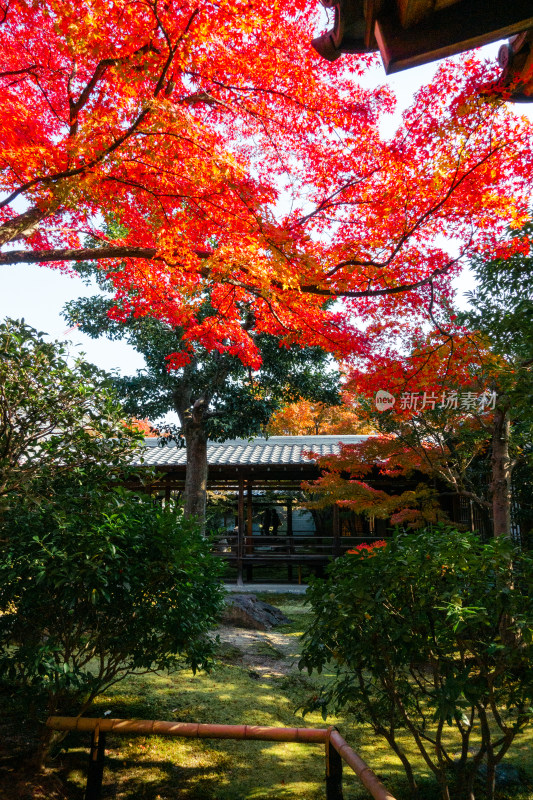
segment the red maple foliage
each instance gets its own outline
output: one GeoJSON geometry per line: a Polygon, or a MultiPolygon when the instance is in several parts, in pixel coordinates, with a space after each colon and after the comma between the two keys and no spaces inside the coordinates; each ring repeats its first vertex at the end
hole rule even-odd
{"type": "Polygon", "coordinates": [[[352,366],[346,365],[348,389],[360,397],[360,413],[379,433],[356,445],[342,445],[339,453],[318,460],[323,472],[319,479],[306,487],[315,497],[312,505],[321,506],[334,503],[361,513],[387,518],[393,524],[415,527],[447,518],[439,504],[439,492],[464,499],[488,518],[492,511],[495,533],[508,533],[510,493],[508,406],[508,398],[504,398],[504,408],[497,392],[499,374],[504,366],[502,358],[494,353],[480,333],[457,326],[455,321],[434,320],[438,330],[431,333],[405,332],[402,351],[397,341],[387,343],[379,321],[373,327],[375,359],[352,358],[352,366]],[[479,482],[474,465],[479,470],[491,450],[492,478],[479,482]],[[394,403],[386,409],[376,409],[376,396],[381,389],[394,403]],[[383,478],[392,479],[388,487],[383,489],[383,478]],[[503,450],[497,457],[495,443],[503,450]],[[372,485],[378,477],[381,487],[372,485]],[[500,471],[504,472],[505,481],[499,477],[500,471]]]}
{"type": "Polygon", "coordinates": [[[345,551],[349,554],[356,554],[361,556],[365,553],[367,557],[371,557],[374,549],[386,547],[387,543],[385,540],[378,540],[369,544],[369,543],[364,542],[358,545],[355,548],[345,551]]]}
{"type": "Polygon", "coordinates": [[[318,344],[337,354],[369,351],[366,333],[349,322],[352,311],[363,321],[379,318],[393,328],[399,318],[416,320],[447,295],[449,277],[457,272],[463,256],[495,243],[506,225],[523,220],[532,183],[533,126],[513,114],[501,99],[488,99],[479,89],[494,79],[497,70],[474,54],[441,66],[431,84],[421,90],[390,140],[380,135],[380,119],[394,108],[394,94],[386,87],[367,89],[357,78],[372,62],[371,55],[326,65],[309,46],[318,21],[313,1],[203,0],[126,2],[122,0],[0,0],[0,264],[45,263],[64,267],[90,257],[113,279],[117,293],[115,314],[151,314],[181,328],[192,349],[196,340],[209,348],[238,355],[253,368],[259,355],[241,317],[243,307],[255,316],[254,331],[274,333],[288,343],[318,344]],[[214,314],[200,319],[197,313],[207,285],[214,314]],[[344,297],[344,308],[324,306],[331,297],[344,297]],[[119,239],[106,234],[110,221],[120,227],[119,239]],[[26,246],[14,250],[11,243],[23,240],[26,246]]]}

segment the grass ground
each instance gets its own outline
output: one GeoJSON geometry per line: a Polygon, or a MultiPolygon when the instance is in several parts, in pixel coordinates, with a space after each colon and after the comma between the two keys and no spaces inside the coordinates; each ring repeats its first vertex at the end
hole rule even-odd
{"type": "MultiPolygon", "coordinates": [[[[97,701],[92,715],[118,717],[279,726],[324,727],[325,723],[317,714],[303,718],[294,710],[316,686],[315,679],[299,673],[297,666],[298,636],[311,618],[300,597],[267,595],[264,599],[279,606],[294,621],[275,632],[284,634],[282,647],[279,638],[253,637],[246,643],[246,651],[234,639],[222,645],[218,664],[209,675],[184,672],[173,676],[155,675],[135,676],[117,685],[97,701]]],[[[324,798],[324,762],[322,746],[223,740],[184,740],[159,737],[131,737],[108,736],[103,798],[118,800],[265,800],[316,800],[324,798]]],[[[51,770],[37,786],[29,781],[16,783],[8,780],[0,784],[0,800],[49,800],[54,799],[83,800],[87,760],[88,736],[70,735],[55,759],[51,770]]],[[[405,800],[409,797],[400,764],[384,742],[376,739],[368,727],[354,725],[349,717],[332,718],[326,723],[337,725],[345,737],[378,774],[399,800],[405,800]]],[[[523,786],[500,793],[500,800],[533,800],[533,733],[517,743],[509,757],[509,762],[521,769],[523,786]]],[[[368,796],[351,771],[345,769],[345,800],[361,800],[368,796]]],[[[420,759],[414,759],[422,779],[422,799],[438,798],[437,790],[420,759]]],[[[13,699],[4,698],[0,710],[0,732],[12,723],[13,699]]],[[[9,760],[4,757],[4,765],[9,769],[9,760]]]]}

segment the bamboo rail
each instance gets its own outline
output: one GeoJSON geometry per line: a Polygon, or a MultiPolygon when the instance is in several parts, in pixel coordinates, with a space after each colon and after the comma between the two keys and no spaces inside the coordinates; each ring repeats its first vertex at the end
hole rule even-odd
{"type": "Polygon", "coordinates": [[[105,735],[110,732],[123,735],[153,735],[189,738],[205,738],[291,742],[326,745],[326,800],[343,800],[342,787],[342,760],[352,769],[374,800],[395,800],[370,768],[348,744],[335,728],[322,729],[310,728],[279,728],[259,726],[191,723],[151,720],[134,720],[120,719],[52,716],[47,719],[46,726],[54,730],[88,732],[92,733],[91,750],[85,800],[96,800],[100,797],[105,751],[105,735]]]}

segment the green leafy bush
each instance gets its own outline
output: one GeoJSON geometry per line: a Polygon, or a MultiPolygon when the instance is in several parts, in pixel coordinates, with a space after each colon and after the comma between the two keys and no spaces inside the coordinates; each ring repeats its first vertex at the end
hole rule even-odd
{"type": "MultiPolygon", "coordinates": [[[[220,561],[211,555],[194,519],[185,519],[181,511],[116,488],[132,475],[131,462],[143,437],[126,424],[124,411],[110,386],[107,376],[80,358],[70,359],[63,343],[44,341],[43,336],[22,321],[7,320],[0,325],[0,583],[0,680],[46,697],[47,714],[83,713],[98,694],[133,671],[175,668],[184,663],[194,668],[207,666],[214,645],[208,634],[221,608],[220,561]]],[[[51,742],[43,736],[42,761],[51,742]]]]}
{"type": "Polygon", "coordinates": [[[195,668],[207,666],[214,645],[206,632],[213,626],[223,604],[219,561],[209,553],[209,542],[200,536],[196,524],[178,509],[163,508],[148,497],[137,497],[124,492],[88,487],[69,490],[40,505],[20,504],[6,513],[3,528],[7,532],[0,562],[0,678],[39,689],[47,693],[47,714],[82,713],[100,692],[133,671],[176,668],[185,663],[195,668]]]}
{"type": "Polygon", "coordinates": [[[301,668],[321,671],[326,665],[335,667],[335,678],[326,682],[322,695],[309,703],[309,708],[349,709],[360,722],[371,723],[376,734],[385,738],[402,762],[414,795],[417,782],[408,756],[399,743],[398,734],[407,730],[440,785],[442,798],[473,798],[481,765],[485,775],[485,797],[494,798],[495,769],[521,730],[530,722],[533,715],[533,560],[529,554],[517,552],[506,538],[482,544],[475,535],[442,528],[413,534],[398,534],[386,547],[344,556],[332,564],[327,580],[314,580],[307,594],[317,617],[305,634],[301,668]]]}

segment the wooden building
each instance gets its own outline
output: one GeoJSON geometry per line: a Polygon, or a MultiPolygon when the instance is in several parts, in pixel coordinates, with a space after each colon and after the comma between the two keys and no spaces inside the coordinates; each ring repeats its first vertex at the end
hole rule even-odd
{"type": "Polygon", "coordinates": [[[329,60],[334,60],[344,53],[380,52],[387,74],[424,64],[502,39],[510,38],[509,44],[501,48],[499,58],[502,68],[501,85],[510,87],[513,101],[533,102],[533,0],[322,0],[322,4],[333,12],[333,28],[314,40],[313,45],[320,55],[329,60]]]}
{"type": "MultiPolygon", "coordinates": [[[[302,581],[309,573],[320,573],[329,561],[361,543],[384,538],[389,534],[385,520],[360,516],[335,506],[312,512],[304,507],[301,482],[319,477],[318,465],[307,455],[311,452],[324,456],[339,452],[339,443],[356,444],[369,438],[361,435],[329,435],[325,436],[282,436],[208,443],[209,476],[208,495],[220,534],[215,549],[228,563],[234,578],[251,580],[263,576],[302,581]]],[[[147,439],[143,464],[155,468],[160,477],[151,490],[162,498],[178,497],[184,486],[186,463],[186,450],[173,444],[160,447],[158,439],[147,439]]],[[[391,489],[391,479],[377,475],[369,481],[377,488],[391,489]]],[[[402,491],[408,487],[407,482],[395,479],[394,491],[402,491]]],[[[466,507],[451,515],[457,520],[469,512],[466,507]]]]}
{"type": "MultiPolygon", "coordinates": [[[[247,440],[236,439],[208,444],[209,481],[208,501],[216,516],[217,526],[222,530],[216,550],[234,569],[236,577],[251,580],[264,566],[290,580],[300,579],[311,570],[320,572],[330,560],[361,542],[382,538],[386,530],[383,520],[369,520],[335,508],[312,513],[302,507],[302,481],[318,478],[319,470],[315,462],[307,454],[312,451],[324,457],[339,452],[339,442],[354,444],[365,440],[367,436],[349,435],[328,435],[324,436],[277,436],[247,440]],[[283,569],[275,570],[276,565],[283,569]]],[[[154,489],[163,497],[179,496],[184,486],[186,463],[186,450],[175,445],[159,446],[158,439],[147,439],[143,465],[154,467],[161,477],[154,489]]]]}

